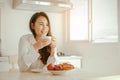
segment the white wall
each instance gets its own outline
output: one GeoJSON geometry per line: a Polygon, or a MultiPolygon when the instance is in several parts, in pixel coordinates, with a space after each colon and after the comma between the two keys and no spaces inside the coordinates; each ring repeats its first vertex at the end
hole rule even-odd
{"type": "MultiPolygon", "coordinates": [[[[118,43],[114,44],[99,44],[85,43],[81,43],[75,42],[77,43],[72,43],[68,41],[66,41],[66,28],[67,30],[66,26],[65,28],[66,24],[63,25],[66,21],[65,17],[67,16],[60,13],[48,13],[48,15],[49,15],[52,27],[52,31],[56,38],[57,38],[58,50],[64,51],[67,55],[72,55],[70,54],[78,55],[82,55],[83,58],[82,63],[82,71],[89,75],[89,74],[98,75],[96,74],[103,75],[120,74],[120,44],[118,43]]],[[[18,42],[21,35],[25,34],[30,33],[29,31],[28,22],[29,24],[29,19],[31,16],[35,11],[28,11],[20,10],[16,10],[12,8],[12,0],[4,0],[4,6],[2,6],[1,21],[1,29],[2,47],[2,51],[4,55],[10,54],[8,55],[15,54],[19,54],[17,53],[18,49],[18,42]]]]}
{"type": "MultiPolygon", "coordinates": [[[[4,55],[6,55],[10,54],[8,55],[18,54],[18,46],[19,38],[24,34],[26,34],[31,33],[29,29],[29,20],[32,15],[36,12],[38,11],[31,11],[23,10],[19,10],[13,9],[13,4],[12,0],[4,0],[3,3],[4,4],[1,8],[1,30],[2,46],[2,54],[4,55]]],[[[61,13],[50,13],[46,12],[48,15],[50,19],[51,24],[51,28],[54,36],[57,38],[58,50],[61,50],[62,46],[62,26],[63,28],[62,22],[62,18],[63,14],[61,13]]]]}

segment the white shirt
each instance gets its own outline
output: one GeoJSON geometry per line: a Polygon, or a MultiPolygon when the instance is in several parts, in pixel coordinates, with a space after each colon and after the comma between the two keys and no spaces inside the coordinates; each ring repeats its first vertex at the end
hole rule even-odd
{"type": "MultiPolygon", "coordinates": [[[[33,46],[33,45],[36,41],[33,35],[32,34],[29,34],[25,35],[20,38],[19,45],[19,49],[18,54],[19,52],[18,57],[18,63],[20,71],[27,71],[31,69],[39,68],[43,68],[45,66],[41,61],[39,58],[40,56],[40,54],[36,51],[35,50],[33,46]]],[[[47,61],[47,64],[54,63],[57,61],[57,54],[56,56],[57,51],[56,49],[54,54],[55,54],[52,58],[50,55],[47,61]]]]}

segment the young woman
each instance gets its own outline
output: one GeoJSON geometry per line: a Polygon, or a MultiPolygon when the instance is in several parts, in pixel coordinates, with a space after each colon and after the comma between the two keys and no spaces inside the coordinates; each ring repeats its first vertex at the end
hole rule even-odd
{"type": "Polygon", "coordinates": [[[20,39],[19,44],[19,48],[18,63],[20,71],[31,71],[29,70],[37,68],[42,68],[46,65],[51,63],[55,63],[57,59],[57,57],[56,52],[57,54],[56,48],[56,44],[55,39],[56,38],[52,37],[50,29],[50,22],[48,17],[46,13],[42,12],[38,12],[34,14],[31,18],[29,24],[30,29],[32,33],[32,34],[23,35],[20,39]],[[50,36],[52,38],[50,39],[43,39],[43,35],[45,37],[46,35],[46,37],[50,36]]]}

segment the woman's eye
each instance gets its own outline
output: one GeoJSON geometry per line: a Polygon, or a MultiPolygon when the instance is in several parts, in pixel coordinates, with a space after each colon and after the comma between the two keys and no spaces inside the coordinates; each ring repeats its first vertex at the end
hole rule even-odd
{"type": "Polygon", "coordinates": [[[42,25],[44,24],[40,24],[38,25],[42,25]]]}
{"type": "Polygon", "coordinates": [[[39,27],[43,27],[43,24],[39,24],[39,27]]]}

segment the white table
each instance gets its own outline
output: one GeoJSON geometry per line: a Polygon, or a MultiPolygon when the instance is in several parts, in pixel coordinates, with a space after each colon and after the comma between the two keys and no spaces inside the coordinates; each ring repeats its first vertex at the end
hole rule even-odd
{"type": "Polygon", "coordinates": [[[75,69],[75,70],[65,73],[67,74],[61,75],[53,75],[49,72],[38,73],[28,72],[24,72],[14,71],[4,72],[0,72],[0,80],[120,80],[120,75],[108,76],[103,76],[105,77],[101,76],[103,77],[99,76],[94,77],[96,76],[90,76],[94,74],[85,75],[87,74],[85,72],[85,74],[80,71],[80,69],[75,69]]]}
{"type": "Polygon", "coordinates": [[[75,70],[70,71],[63,75],[53,75],[49,72],[38,73],[28,72],[22,72],[16,71],[4,72],[0,72],[0,80],[79,80],[83,77],[78,77],[80,76],[80,72],[79,69],[75,69],[75,70]]]}
{"type": "Polygon", "coordinates": [[[80,69],[76,69],[76,70],[71,71],[63,75],[52,75],[51,73],[47,72],[40,73],[26,72],[13,71],[7,72],[0,72],[0,80],[120,80],[120,75],[109,76],[99,77],[95,77],[88,75],[83,75],[85,74],[80,71],[78,70],[80,69]]]}

